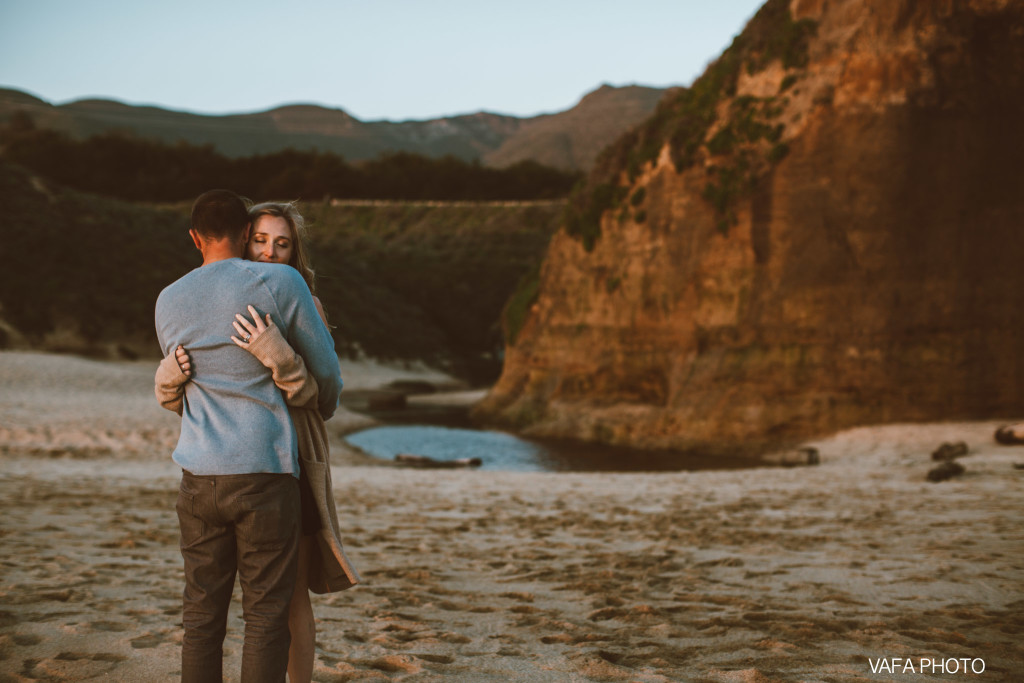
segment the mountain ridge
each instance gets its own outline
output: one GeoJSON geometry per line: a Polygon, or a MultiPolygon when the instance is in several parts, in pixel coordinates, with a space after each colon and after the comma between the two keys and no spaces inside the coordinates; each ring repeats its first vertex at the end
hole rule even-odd
{"type": "Polygon", "coordinates": [[[525,118],[484,111],[427,119],[362,121],[342,109],[307,103],[284,104],[264,111],[211,115],[186,112],[149,105],[134,105],[106,98],[88,98],[55,105],[29,93],[10,88],[0,88],[0,125],[18,111],[29,113],[37,126],[61,131],[80,139],[115,130],[173,143],[182,140],[192,144],[210,144],[230,158],[270,153],[288,148],[312,149],[339,154],[352,163],[391,153],[408,152],[433,157],[449,155],[495,167],[508,166],[520,161],[533,161],[565,170],[585,170],[603,147],[649,114],[666,89],[632,85],[619,87],[602,85],[565,111],[525,118]],[[537,136],[563,136],[562,153],[554,153],[537,142],[537,136]]]}

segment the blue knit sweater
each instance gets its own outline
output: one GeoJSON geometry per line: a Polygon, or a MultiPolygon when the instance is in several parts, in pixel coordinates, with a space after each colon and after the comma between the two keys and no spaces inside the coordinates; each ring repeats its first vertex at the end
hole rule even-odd
{"type": "Polygon", "coordinates": [[[186,384],[180,436],[172,457],[182,468],[196,475],[219,475],[269,472],[298,474],[296,435],[287,407],[268,370],[254,356],[231,341],[231,335],[239,336],[232,325],[236,312],[248,316],[247,305],[253,305],[262,315],[269,313],[289,343],[304,360],[308,371],[317,383],[320,413],[327,420],[335,411],[342,386],[337,355],[330,335],[320,318],[307,285],[294,267],[230,258],[197,268],[164,289],[156,301],[156,330],[162,351],[167,354],[180,344],[191,354],[192,380],[186,384]]]}

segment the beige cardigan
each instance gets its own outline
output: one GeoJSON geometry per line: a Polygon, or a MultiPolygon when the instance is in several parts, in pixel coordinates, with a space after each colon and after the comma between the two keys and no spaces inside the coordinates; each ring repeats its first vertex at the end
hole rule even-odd
{"type": "MultiPolygon", "coordinates": [[[[319,594],[344,590],[360,582],[360,577],[346,556],[341,542],[331,479],[328,440],[325,423],[317,409],[317,388],[315,380],[308,374],[302,359],[285,340],[276,326],[271,325],[249,344],[248,350],[270,369],[275,383],[283,392],[297,434],[300,465],[305,472],[311,486],[321,520],[321,528],[317,533],[310,560],[308,581],[311,590],[319,594]]],[[[155,389],[156,396],[162,407],[182,415],[184,386],[191,378],[181,372],[173,352],[162,360],[156,374],[155,389]]]]}

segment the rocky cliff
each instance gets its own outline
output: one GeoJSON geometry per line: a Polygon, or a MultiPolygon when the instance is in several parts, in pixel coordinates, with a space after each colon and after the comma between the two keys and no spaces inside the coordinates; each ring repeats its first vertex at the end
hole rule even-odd
{"type": "Polygon", "coordinates": [[[478,410],[478,416],[536,434],[678,450],[755,451],[862,423],[1024,415],[1024,94],[1024,3],[1014,0],[769,0],[730,47],[692,87],[666,98],[652,118],[605,153],[550,248],[536,282],[524,284],[501,379],[478,410]]]}

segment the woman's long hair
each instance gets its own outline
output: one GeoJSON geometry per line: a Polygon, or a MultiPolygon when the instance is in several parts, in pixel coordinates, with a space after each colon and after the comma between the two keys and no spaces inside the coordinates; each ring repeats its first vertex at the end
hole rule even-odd
{"type": "Polygon", "coordinates": [[[284,219],[290,227],[293,249],[292,256],[288,264],[296,269],[306,282],[312,294],[316,295],[315,284],[315,274],[310,264],[307,253],[305,237],[306,237],[304,220],[293,202],[265,202],[252,206],[249,210],[249,216],[254,226],[260,216],[272,216],[284,219]]]}

